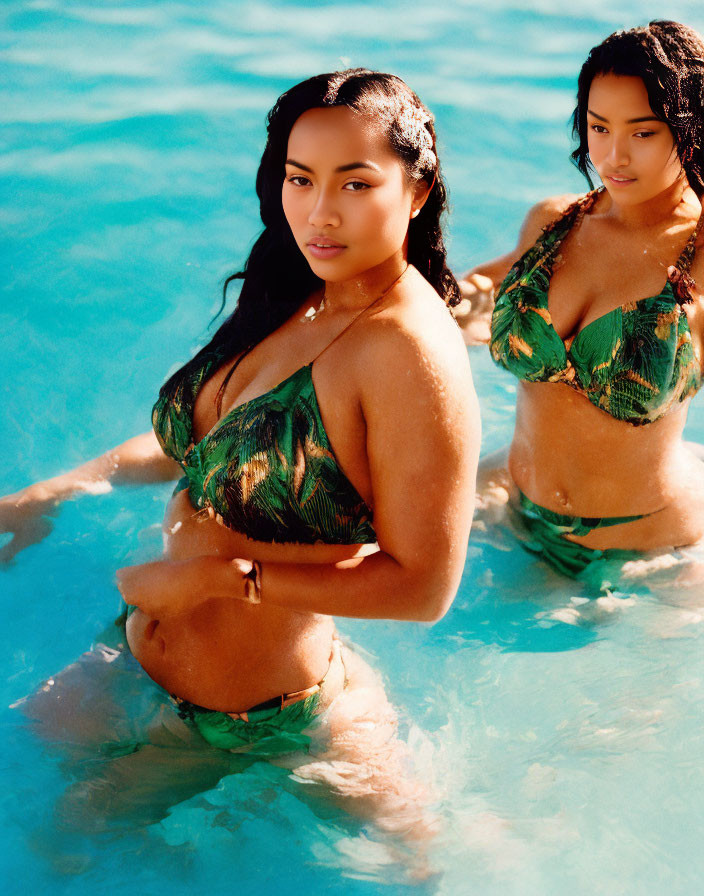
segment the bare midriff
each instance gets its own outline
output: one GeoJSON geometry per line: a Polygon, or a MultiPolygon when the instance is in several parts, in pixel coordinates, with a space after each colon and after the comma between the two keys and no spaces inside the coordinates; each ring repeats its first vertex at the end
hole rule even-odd
{"type": "MultiPolygon", "coordinates": [[[[208,598],[206,594],[194,596],[194,610],[156,620],[137,608],[127,620],[127,638],[131,651],[151,678],[171,693],[210,709],[240,712],[274,696],[307,688],[323,679],[329,665],[334,624],[331,617],[317,614],[296,612],[263,603],[255,605],[233,598],[208,598]]],[[[205,513],[195,511],[185,490],[172,497],[164,521],[165,559],[180,561],[207,554],[225,558],[259,559],[262,563],[334,563],[359,555],[360,546],[277,544],[255,542],[217,522],[205,513]]]]}
{"type": "Polygon", "coordinates": [[[564,515],[586,517],[617,517],[643,515],[643,519],[594,531],[574,540],[591,548],[647,550],[692,544],[704,536],[704,463],[682,439],[687,410],[687,402],[651,424],[637,426],[615,419],[564,383],[519,383],[515,433],[509,456],[508,469],[515,484],[534,502],[564,515]]]}

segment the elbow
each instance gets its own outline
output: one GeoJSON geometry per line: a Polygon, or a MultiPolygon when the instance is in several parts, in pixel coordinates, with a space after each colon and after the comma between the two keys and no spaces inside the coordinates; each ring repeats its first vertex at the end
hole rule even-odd
{"type": "Polygon", "coordinates": [[[440,583],[434,582],[420,595],[414,606],[413,620],[431,625],[440,621],[447,613],[453,602],[457,589],[454,585],[445,587],[440,583]]]}
{"type": "Polygon", "coordinates": [[[440,621],[447,614],[452,602],[452,598],[442,604],[429,607],[424,615],[417,621],[420,621],[432,625],[440,621]]]}

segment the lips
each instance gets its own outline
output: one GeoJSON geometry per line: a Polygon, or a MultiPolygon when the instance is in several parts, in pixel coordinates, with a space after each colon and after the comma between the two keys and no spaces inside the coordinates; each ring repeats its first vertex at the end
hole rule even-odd
{"type": "Polygon", "coordinates": [[[344,245],[328,237],[319,236],[321,237],[314,237],[308,240],[307,245],[312,246],[316,246],[320,248],[344,248],[344,245]]]}
{"type": "Polygon", "coordinates": [[[622,175],[611,174],[613,175],[605,175],[606,180],[617,186],[622,186],[634,183],[636,179],[622,175]]]}
{"type": "Polygon", "coordinates": [[[336,257],[344,251],[346,247],[337,241],[328,237],[312,237],[307,242],[307,246],[310,253],[313,257],[320,259],[328,259],[336,257]]]}

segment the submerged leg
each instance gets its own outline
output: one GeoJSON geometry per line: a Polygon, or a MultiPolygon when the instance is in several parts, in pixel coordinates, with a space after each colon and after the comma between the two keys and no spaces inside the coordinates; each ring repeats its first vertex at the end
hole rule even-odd
{"type": "Polygon", "coordinates": [[[210,746],[178,716],[161,689],[151,681],[128,651],[98,645],[18,704],[34,734],[60,754],[61,768],[71,783],[56,807],[56,821],[62,828],[91,833],[125,825],[136,829],[164,819],[173,805],[214,787],[221,778],[252,763],[210,746]]]}
{"type": "MultiPolygon", "coordinates": [[[[438,825],[429,805],[434,797],[414,773],[411,750],[398,736],[396,717],[379,678],[361,658],[343,647],[344,664],[337,665],[338,682],[331,690],[331,702],[310,729],[311,753],[268,754],[245,748],[235,752],[210,746],[195,729],[180,718],[161,688],[151,681],[127,650],[98,645],[18,704],[32,730],[61,757],[61,767],[69,782],[55,809],[53,826],[68,837],[74,834],[95,835],[120,830],[138,831],[165,818],[174,805],[214,788],[221,779],[264,761],[292,772],[287,781],[277,782],[324,815],[333,806],[392,835],[391,858],[412,865],[418,874],[426,873],[425,850],[438,825]]],[[[46,855],[57,844],[46,831],[46,844],[37,844],[46,855]]]]}
{"type": "Polygon", "coordinates": [[[400,848],[411,853],[410,862],[417,874],[427,874],[426,849],[439,828],[439,819],[430,808],[435,796],[414,768],[414,757],[410,748],[398,735],[397,716],[387,697],[380,677],[357,655],[343,646],[343,657],[347,680],[346,686],[321,716],[319,724],[313,729],[310,756],[307,761],[289,764],[295,779],[306,783],[303,795],[328,803],[332,802],[347,813],[364,821],[371,821],[379,830],[392,835],[392,848],[396,851],[400,848]]]}

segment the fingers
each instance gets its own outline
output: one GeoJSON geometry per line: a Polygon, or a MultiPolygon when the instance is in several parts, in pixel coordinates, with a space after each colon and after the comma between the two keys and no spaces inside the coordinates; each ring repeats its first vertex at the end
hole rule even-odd
{"type": "Polygon", "coordinates": [[[460,302],[451,309],[452,314],[461,326],[469,319],[472,308],[472,303],[470,299],[463,296],[460,302]]]}
{"type": "Polygon", "coordinates": [[[494,283],[492,279],[482,274],[469,272],[462,280],[458,281],[462,299],[452,310],[454,316],[462,329],[463,336],[466,344],[472,346],[488,343],[490,338],[490,321],[494,303],[494,283]]]}
{"type": "Polygon", "coordinates": [[[20,548],[16,544],[17,539],[13,537],[11,540],[0,549],[0,565],[6,565],[10,563],[20,548]]]}
{"type": "MultiPolygon", "coordinates": [[[[0,564],[7,564],[12,561],[17,554],[26,548],[43,540],[53,529],[53,524],[51,520],[42,517],[15,529],[13,539],[0,549],[0,564]]],[[[2,531],[12,531],[7,528],[2,531]]]]}
{"type": "Polygon", "coordinates": [[[459,304],[453,309],[453,313],[461,326],[465,326],[479,315],[490,312],[493,308],[494,296],[494,285],[491,279],[483,275],[474,273],[468,275],[458,283],[462,298],[459,304]]]}
{"type": "Polygon", "coordinates": [[[492,293],[494,288],[494,284],[491,278],[477,273],[473,273],[468,276],[465,282],[472,284],[475,288],[476,291],[484,293],[492,293]]]}
{"type": "Polygon", "coordinates": [[[459,280],[458,285],[460,289],[460,293],[463,302],[467,302],[471,304],[472,299],[476,296],[478,291],[476,286],[468,280],[459,280]]]}
{"type": "Polygon", "coordinates": [[[468,300],[473,303],[477,298],[488,299],[493,299],[494,287],[494,283],[490,278],[480,274],[470,274],[458,282],[462,298],[468,300]]]}

